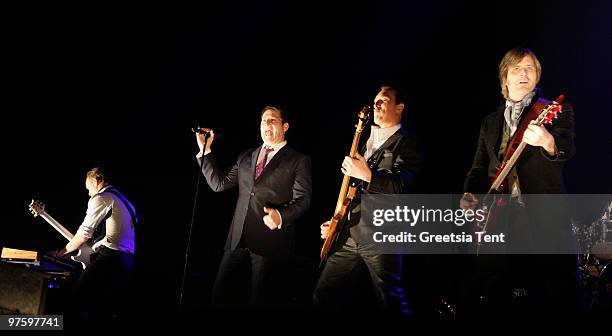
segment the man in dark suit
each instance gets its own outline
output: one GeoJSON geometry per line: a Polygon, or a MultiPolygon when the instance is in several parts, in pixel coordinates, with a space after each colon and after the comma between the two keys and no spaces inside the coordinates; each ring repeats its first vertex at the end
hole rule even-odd
{"type": "MultiPolygon", "coordinates": [[[[362,245],[363,235],[367,231],[366,224],[360,221],[361,215],[360,203],[362,194],[396,194],[409,192],[421,164],[420,149],[416,138],[401,127],[401,118],[405,107],[403,98],[396,88],[383,85],[374,100],[374,125],[366,145],[364,156],[358,154],[356,159],[346,156],[342,164],[342,173],[352,177],[352,182],[358,186],[358,192],[348,208],[343,227],[322,272],[313,296],[315,308],[332,313],[344,313],[351,304],[350,299],[355,292],[351,291],[355,277],[368,272],[372,281],[378,304],[372,310],[385,311],[389,309],[399,309],[400,284],[402,265],[402,255],[380,254],[371,247],[362,245]]],[[[321,225],[321,236],[324,240],[328,235],[329,221],[321,225]]]]}
{"type": "MultiPolygon", "coordinates": [[[[559,116],[552,124],[539,126],[532,122],[527,127],[522,139],[527,145],[507,179],[509,204],[502,211],[496,224],[497,229],[510,234],[513,239],[508,242],[508,251],[516,255],[500,256],[487,255],[479,257],[478,280],[472,280],[470,286],[481,287],[465,291],[474,297],[485,297],[489,302],[508,308],[517,301],[517,295],[529,297],[522,302],[536,303],[558,308],[567,306],[573,299],[560,294],[575,293],[575,257],[569,254],[545,257],[529,255],[533,248],[554,253],[554,245],[567,246],[571,239],[569,218],[565,217],[563,205],[553,206],[555,197],[539,202],[528,194],[565,194],[562,176],[563,165],[574,155],[574,113],[571,105],[565,103],[559,116]],[[529,269],[536,264],[538,268],[547,265],[547,272],[533,281],[537,269],[529,269]]],[[[536,87],[541,75],[541,65],[534,53],[525,48],[515,48],[506,53],[499,66],[499,75],[502,94],[505,100],[494,113],[487,116],[482,122],[474,161],[464,183],[464,195],[459,205],[464,209],[474,209],[480,200],[474,194],[487,192],[512,138],[527,113],[540,98],[536,87]]]]}
{"type": "Polygon", "coordinates": [[[225,250],[215,282],[213,290],[213,305],[224,306],[239,306],[247,304],[253,306],[275,306],[283,304],[282,300],[287,295],[280,289],[286,286],[287,261],[292,249],[295,222],[309,208],[311,192],[310,158],[288,146],[284,136],[290,126],[282,109],[267,105],[262,111],[260,129],[263,145],[243,152],[232,167],[224,172],[218,168],[211,150],[211,145],[214,140],[214,130],[202,129],[211,135],[207,143],[203,134],[197,134],[197,141],[201,152],[197,154],[202,172],[211,188],[218,192],[239,186],[239,193],[234,215],[225,246],[225,250]]]}

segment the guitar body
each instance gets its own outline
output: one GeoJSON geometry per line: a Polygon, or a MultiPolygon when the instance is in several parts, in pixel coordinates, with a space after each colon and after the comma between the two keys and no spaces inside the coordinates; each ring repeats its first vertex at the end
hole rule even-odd
{"type": "MultiPolygon", "coordinates": [[[[344,175],[340,190],[340,192],[334,213],[330,221],[328,234],[322,247],[320,253],[321,261],[320,265],[323,265],[328,257],[333,246],[338,237],[338,235],[342,230],[343,221],[346,211],[356,194],[356,186],[349,186],[350,178],[348,175],[344,175]]],[[[356,131],[353,139],[349,156],[353,158],[356,158],[360,137],[365,126],[372,120],[372,111],[370,107],[366,106],[359,112],[358,117],[359,120],[356,126],[356,131]]]]}
{"type": "Polygon", "coordinates": [[[71,256],[71,259],[76,262],[80,263],[82,268],[85,269],[91,264],[91,256],[94,252],[92,248],[87,244],[83,244],[77,251],[78,251],[75,255],[71,256]]]}
{"type": "Polygon", "coordinates": [[[339,234],[342,230],[341,224],[347,209],[350,204],[356,193],[356,187],[350,187],[347,196],[344,200],[340,209],[331,219],[327,238],[326,238],[322,248],[320,256],[323,263],[327,259],[333,245],[337,239],[339,234]]]}
{"type": "Polygon", "coordinates": [[[476,221],[476,226],[480,231],[485,232],[491,232],[493,228],[493,224],[497,221],[501,213],[507,205],[507,199],[508,194],[499,192],[490,192],[486,194],[479,207],[484,213],[484,221],[476,221]]]}
{"type": "MultiPolygon", "coordinates": [[[[63,236],[69,241],[75,236],[52,217],[45,211],[45,204],[39,201],[32,200],[31,204],[29,205],[29,209],[35,217],[38,216],[42,217],[44,220],[54,228],[63,236]]],[[[86,243],[81,245],[76,254],[70,257],[74,261],[80,263],[82,268],[85,269],[91,264],[91,256],[94,252],[92,248],[86,243]]]]}
{"type": "MultiPolygon", "coordinates": [[[[500,219],[506,215],[506,209],[508,204],[509,194],[491,191],[485,195],[478,208],[484,212],[484,221],[475,221],[475,232],[481,232],[484,234],[488,234],[497,232],[502,232],[506,229],[499,226],[500,219]]],[[[477,240],[475,240],[476,254],[477,255],[484,252],[483,245],[477,240]]]]}
{"type": "MultiPolygon", "coordinates": [[[[490,189],[483,199],[479,207],[484,211],[485,216],[485,221],[477,221],[476,224],[479,229],[484,232],[490,232],[494,222],[497,220],[499,212],[506,206],[505,198],[501,196],[508,193],[508,179],[504,178],[497,189],[490,189]]],[[[493,177],[492,184],[499,178],[500,173],[504,167],[500,167],[494,179],[493,177]]]]}
{"type": "MultiPolygon", "coordinates": [[[[502,161],[492,181],[491,186],[482,201],[480,207],[485,213],[485,220],[480,222],[476,222],[476,230],[485,233],[491,233],[494,228],[495,223],[504,215],[504,211],[509,201],[510,196],[509,194],[510,190],[507,178],[510,172],[515,166],[526,145],[523,139],[524,132],[533,120],[536,125],[550,124],[558,117],[558,113],[562,113],[562,104],[565,96],[561,95],[555,101],[549,102],[541,99],[537,101],[529,111],[510,140],[502,161]]],[[[480,251],[481,245],[477,243],[477,255],[480,251]]]]}

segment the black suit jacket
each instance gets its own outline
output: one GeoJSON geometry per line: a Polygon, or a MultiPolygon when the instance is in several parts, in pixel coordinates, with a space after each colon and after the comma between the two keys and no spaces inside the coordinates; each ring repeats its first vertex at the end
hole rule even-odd
{"type": "MultiPolygon", "coordinates": [[[[574,113],[571,105],[565,103],[559,116],[551,125],[544,125],[555,139],[556,156],[549,156],[543,148],[527,145],[517,162],[516,167],[521,193],[526,194],[524,198],[526,218],[518,220],[519,216],[507,209],[499,215],[500,222],[493,225],[499,230],[508,232],[515,237],[509,239],[509,243],[517,245],[517,249],[524,253],[528,248],[537,249],[551,253],[555,251],[565,253],[572,250],[573,242],[567,205],[562,198],[531,196],[527,194],[565,194],[562,173],[564,163],[574,155],[574,113]]],[[[499,164],[498,154],[503,132],[505,102],[498,107],[496,112],[486,117],[482,122],[478,144],[472,167],[468,173],[464,183],[464,192],[483,193],[488,191],[499,164]]],[[[530,105],[523,111],[522,118],[526,115],[530,105]]],[[[536,101],[537,95],[532,101],[532,106],[536,101]]]]}
{"type": "Polygon", "coordinates": [[[212,153],[203,156],[200,162],[202,171],[210,187],[217,192],[229,189],[237,185],[240,189],[232,222],[226,242],[225,249],[233,250],[238,246],[243,235],[245,246],[255,253],[266,256],[284,256],[291,251],[293,243],[294,223],[309,207],[312,192],[311,185],[310,158],[286,145],[273,156],[258,179],[254,179],[256,162],[262,146],[244,152],[239,156],[235,164],[224,173],[219,169],[212,153]],[[277,209],[282,217],[282,229],[270,230],[263,222],[264,213],[263,206],[277,209]]]}
{"type": "MultiPolygon", "coordinates": [[[[565,103],[559,116],[551,125],[544,125],[554,138],[557,151],[554,157],[549,156],[543,148],[527,145],[517,162],[516,166],[521,192],[527,194],[565,193],[565,189],[563,184],[562,173],[564,162],[571,158],[575,153],[574,140],[574,113],[571,105],[565,103]]],[[[464,182],[464,191],[474,193],[486,193],[491,185],[492,179],[495,175],[500,162],[498,154],[503,133],[505,102],[498,107],[497,111],[484,118],[481,125],[477,148],[473,163],[464,182]]],[[[537,95],[532,101],[531,105],[525,108],[522,117],[526,115],[528,111],[537,100],[537,95]]]]}
{"type": "MultiPolygon", "coordinates": [[[[360,223],[360,210],[361,194],[397,194],[408,193],[413,185],[415,177],[420,169],[422,161],[422,156],[420,146],[416,137],[402,128],[396,132],[376,151],[375,151],[367,161],[372,173],[371,181],[368,183],[362,180],[354,179],[352,181],[358,188],[358,193],[351,203],[349,210],[351,217],[349,223],[346,227],[350,227],[350,236],[358,242],[362,240],[362,237],[368,232],[368,226],[364,223],[360,223]]],[[[348,232],[344,232],[340,239],[345,240],[348,236],[348,232]]]]}

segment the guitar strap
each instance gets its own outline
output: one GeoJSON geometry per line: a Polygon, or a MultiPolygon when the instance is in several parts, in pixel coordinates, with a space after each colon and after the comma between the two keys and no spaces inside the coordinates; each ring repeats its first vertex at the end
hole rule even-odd
{"type": "MultiPolygon", "coordinates": [[[[131,203],[123,196],[119,190],[114,187],[110,187],[103,191],[111,193],[119,198],[128,210],[130,214],[132,220],[132,224],[135,229],[139,227],[139,222],[140,222],[139,218],[132,207],[131,203]]],[[[106,215],[101,223],[99,224],[94,233],[94,244],[101,240],[105,237],[106,233],[106,221],[112,214],[112,208],[106,215]]]]}
{"type": "Polygon", "coordinates": [[[135,228],[140,222],[140,219],[135,212],[133,208],[131,203],[127,200],[123,194],[119,192],[119,190],[114,187],[112,187],[105,190],[105,192],[109,192],[113,194],[119,198],[124,204],[125,206],[128,210],[131,216],[132,220],[132,224],[135,228]]]}

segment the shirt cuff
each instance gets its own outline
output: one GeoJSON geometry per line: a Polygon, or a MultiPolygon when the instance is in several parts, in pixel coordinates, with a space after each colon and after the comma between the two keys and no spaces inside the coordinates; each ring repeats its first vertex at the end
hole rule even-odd
{"type": "Polygon", "coordinates": [[[279,231],[282,227],[282,216],[280,212],[281,211],[276,210],[278,213],[280,219],[280,223],[277,227],[278,230],[279,228],[279,231]]]}

